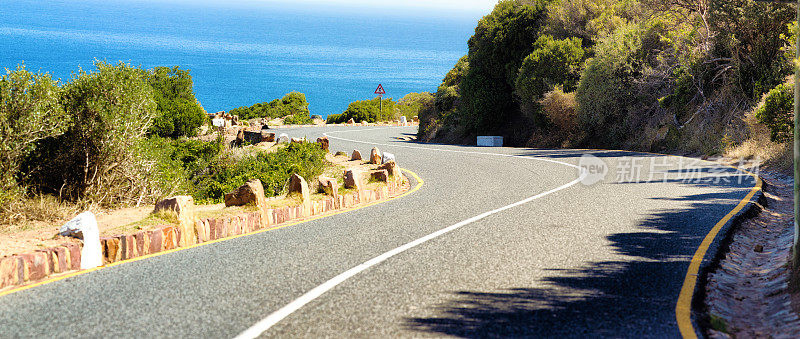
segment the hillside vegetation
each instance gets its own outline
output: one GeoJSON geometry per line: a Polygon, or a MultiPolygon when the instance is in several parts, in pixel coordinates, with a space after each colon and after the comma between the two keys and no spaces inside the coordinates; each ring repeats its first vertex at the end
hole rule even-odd
{"type": "Polygon", "coordinates": [[[468,43],[469,51],[444,78],[434,97],[434,104],[420,112],[419,139],[474,144],[476,135],[503,135],[507,144],[518,146],[620,148],[649,151],[686,151],[713,154],[729,152],[744,156],[772,157],[781,152],[791,117],[786,111],[786,78],[792,71],[794,9],[790,5],[746,0],[718,1],[692,0],[600,0],[552,1],[502,0],[491,13],[480,20],[468,43]],[[758,148],[775,150],[769,154],[755,152],[758,148]],[[763,142],[765,147],[752,147],[763,142]]]}
{"type": "Polygon", "coordinates": [[[232,109],[229,114],[239,116],[240,119],[245,120],[260,118],[274,119],[277,118],[284,118],[284,124],[311,124],[312,120],[310,116],[309,104],[304,93],[296,92],[290,92],[280,99],[275,99],[269,102],[257,103],[251,106],[245,106],[232,109]]]}

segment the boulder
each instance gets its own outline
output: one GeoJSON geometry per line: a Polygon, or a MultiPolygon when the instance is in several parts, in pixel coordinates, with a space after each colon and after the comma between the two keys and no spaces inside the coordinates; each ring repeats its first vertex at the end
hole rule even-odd
{"type": "Polygon", "coordinates": [[[335,154],[335,156],[345,156],[346,158],[347,154],[348,153],[341,151],[337,151],[335,154]]]}
{"type": "Polygon", "coordinates": [[[190,196],[176,196],[160,200],[155,206],[154,213],[165,212],[175,213],[177,215],[178,223],[178,228],[180,231],[180,236],[178,240],[179,247],[184,247],[192,245],[196,242],[195,225],[196,221],[194,199],[190,196]]]}
{"type": "Polygon", "coordinates": [[[289,193],[298,193],[300,194],[303,207],[303,216],[311,216],[311,204],[310,191],[306,180],[296,173],[290,178],[289,193]]]}
{"type": "Polygon", "coordinates": [[[387,152],[383,152],[382,164],[384,164],[390,162],[396,162],[396,159],[394,154],[387,152]]]}
{"type": "Polygon", "coordinates": [[[353,125],[354,123],[355,125],[355,122],[353,118],[352,118],[348,120],[347,124],[353,125]]]}
{"type": "Polygon", "coordinates": [[[327,136],[323,136],[325,137],[317,138],[317,144],[319,144],[322,149],[327,153],[329,150],[329,140],[327,136]]]}
{"type": "Polygon", "coordinates": [[[339,184],[337,180],[333,178],[322,176],[318,178],[319,187],[319,191],[324,193],[335,198],[339,197],[338,196],[339,184]]]}
{"type": "Polygon", "coordinates": [[[260,130],[258,131],[244,131],[244,142],[251,144],[257,144],[263,141],[262,138],[262,134],[260,130]]]}
{"type": "Polygon", "coordinates": [[[416,123],[417,122],[419,122],[419,120],[418,116],[414,116],[412,119],[412,121],[416,123]]]}
{"type": "Polygon", "coordinates": [[[262,122],[261,130],[268,130],[270,129],[268,125],[264,121],[264,120],[263,118],[261,124],[262,122]]]}
{"type": "Polygon", "coordinates": [[[305,138],[291,138],[291,143],[296,143],[301,144],[305,142],[306,141],[305,138]]]}
{"type": "Polygon", "coordinates": [[[373,147],[370,154],[370,159],[369,163],[374,164],[381,164],[382,162],[382,157],[380,152],[378,148],[377,147],[373,147]]]}
{"type": "Polygon", "coordinates": [[[87,211],[80,214],[62,226],[59,231],[59,235],[75,237],[83,240],[83,247],[81,251],[80,269],[89,269],[103,265],[103,258],[99,236],[99,229],[95,215],[91,211],[87,211]]]}
{"type": "Polygon", "coordinates": [[[344,171],[344,184],[345,188],[355,189],[361,191],[363,185],[360,171],[353,169],[349,169],[344,171]]]}
{"type": "Polygon", "coordinates": [[[362,160],[362,158],[361,154],[358,150],[354,150],[350,159],[350,161],[362,160]]]}
{"type": "Polygon", "coordinates": [[[237,133],[237,135],[232,144],[237,147],[241,147],[245,141],[244,130],[239,130],[237,133]]]}
{"type": "Polygon", "coordinates": [[[249,204],[254,204],[259,207],[264,206],[265,202],[264,190],[261,181],[258,179],[252,179],[232,192],[224,195],[224,200],[226,207],[231,206],[241,206],[249,204]]]}
{"type": "Polygon", "coordinates": [[[382,182],[388,182],[389,178],[389,175],[387,170],[383,169],[381,170],[373,171],[371,174],[371,178],[374,180],[382,182]]]}
{"type": "Polygon", "coordinates": [[[289,143],[290,141],[289,135],[285,133],[281,133],[278,137],[277,139],[277,143],[289,143]]]}
{"type": "Polygon", "coordinates": [[[261,140],[264,142],[275,142],[275,133],[269,132],[264,132],[267,130],[262,129],[261,132],[261,140]]]}
{"type": "Polygon", "coordinates": [[[400,118],[400,122],[402,125],[406,125],[407,123],[407,118],[405,116],[401,116],[400,118]]]}
{"type": "Polygon", "coordinates": [[[400,174],[401,176],[399,165],[398,167],[395,161],[389,161],[391,162],[387,162],[382,165],[378,167],[378,169],[385,170],[387,171],[389,175],[393,180],[397,180],[400,179],[400,174]]]}

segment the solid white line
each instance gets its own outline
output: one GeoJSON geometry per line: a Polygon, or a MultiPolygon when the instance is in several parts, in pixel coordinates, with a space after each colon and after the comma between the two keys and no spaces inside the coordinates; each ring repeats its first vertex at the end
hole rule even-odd
{"type": "MultiPolygon", "coordinates": [[[[469,224],[480,220],[492,215],[524,204],[575,185],[588,174],[582,170],[578,178],[561,186],[500,208],[480,214],[405,244],[382,254],[344,272],[307,292],[280,309],[274,312],[237,336],[236,339],[255,338],[291,314],[348,279],[374,266],[383,262],[396,255],[469,224]]],[[[440,151],[489,155],[524,158],[534,160],[552,162],[580,169],[578,166],[554,160],[521,156],[491,153],[449,150],[410,146],[372,143],[333,137],[325,133],[328,137],[345,141],[397,147],[417,148],[429,150],[440,151]]],[[[364,130],[344,131],[347,132],[365,131],[364,130]]]]}

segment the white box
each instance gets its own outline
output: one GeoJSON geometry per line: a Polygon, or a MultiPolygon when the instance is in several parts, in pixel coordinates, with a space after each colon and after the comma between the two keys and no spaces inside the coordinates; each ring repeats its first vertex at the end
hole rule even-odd
{"type": "Polygon", "coordinates": [[[212,120],[212,125],[216,127],[225,127],[225,119],[217,118],[213,119],[212,120]]]}
{"type": "Polygon", "coordinates": [[[502,147],[503,145],[503,137],[501,136],[478,136],[477,139],[477,146],[494,147],[502,147]]]}

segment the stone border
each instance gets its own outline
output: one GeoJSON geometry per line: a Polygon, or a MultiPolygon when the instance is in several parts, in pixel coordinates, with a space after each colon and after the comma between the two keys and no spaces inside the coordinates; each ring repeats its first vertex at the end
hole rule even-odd
{"type": "MultiPolygon", "coordinates": [[[[303,205],[279,207],[218,218],[209,218],[196,220],[193,228],[186,230],[192,234],[183,235],[181,227],[169,225],[158,226],[154,229],[126,235],[119,235],[100,238],[104,265],[180,248],[277,227],[289,222],[337,211],[343,211],[359,205],[387,199],[401,195],[410,189],[410,181],[404,176],[400,179],[375,189],[352,192],[335,197],[327,196],[324,200],[311,201],[310,214],[305,215],[303,205]]],[[[80,270],[82,244],[66,244],[63,245],[0,258],[0,291],[41,281],[49,277],[69,272],[76,272],[80,270]]]]}

